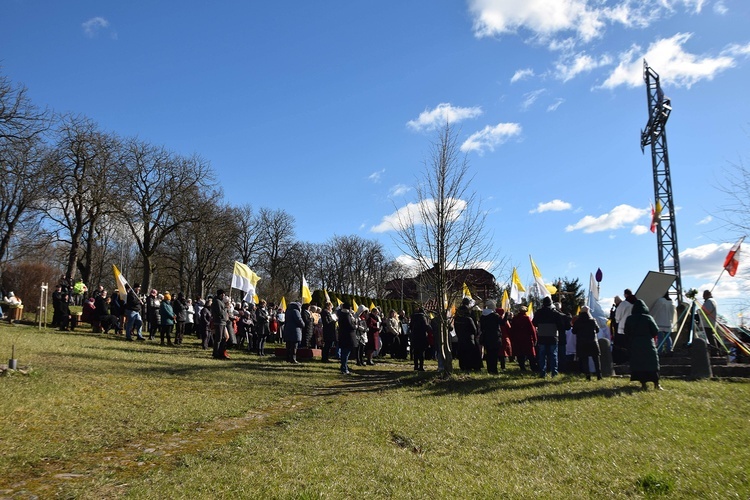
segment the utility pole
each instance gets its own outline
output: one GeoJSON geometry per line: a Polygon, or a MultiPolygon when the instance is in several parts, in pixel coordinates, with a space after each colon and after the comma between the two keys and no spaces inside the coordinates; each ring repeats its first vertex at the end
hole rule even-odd
{"type": "Polygon", "coordinates": [[[656,217],[659,271],[675,274],[676,278],[672,286],[672,293],[680,304],[683,296],[673,196],[665,126],[672,109],[670,99],[665,97],[661,88],[658,74],[644,61],[644,78],[646,85],[649,117],[646,127],[641,133],[641,147],[642,153],[647,145],[651,146],[653,173],[655,208],[657,213],[661,207],[661,214],[656,217]]]}

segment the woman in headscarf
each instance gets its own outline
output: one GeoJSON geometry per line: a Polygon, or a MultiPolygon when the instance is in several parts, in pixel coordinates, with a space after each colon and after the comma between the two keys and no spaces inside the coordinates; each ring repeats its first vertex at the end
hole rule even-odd
{"type": "Polygon", "coordinates": [[[649,310],[644,301],[639,299],[634,304],[630,315],[625,321],[625,337],[629,346],[630,358],[631,381],[640,381],[643,389],[647,389],[647,382],[653,382],[656,389],[662,390],[659,380],[659,371],[660,367],[656,345],[654,339],[658,334],[658,328],[652,316],[649,315],[649,310]]]}
{"type": "Polygon", "coordinates": [[[172,346],[171,336],[175,322],[175,315],[171,300],[171,296],[168,292],[163,295],[163,297],[160,295],[156,296],[160,299],[160,313],[159,315],[161,323],[160,332],[160,345],[164,345],[166,336],[167,345],[172,346]]]}
{"type": "Polygon", "coordinates": [[[600,351],[597,336],[599,328],[588,307],[582,306],[579,314],[573,324],[572,331],[576,339],[575,343],[576,353],[579,359],[581,372],[586,373],[587,380],[591,380],[591,373],[589,367],[589,357],[592,358],[596,375],[598,380],[602,379],[600,363],[600,351]]]}

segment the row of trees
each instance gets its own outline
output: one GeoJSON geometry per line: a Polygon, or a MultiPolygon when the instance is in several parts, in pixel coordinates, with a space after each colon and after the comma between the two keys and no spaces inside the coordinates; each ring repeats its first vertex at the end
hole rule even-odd
{"type": "Polygon", "coordinates": [[[259,294],[269,297],[297,297],[302,274],[312,286],[367,296],[378,296],[387,281],[404,272],[379,243],[354,236],[335,236],[320,245],[297,240],[294,217],[283,210],[230,204],[225,200],[210,163],[198,155],[183,155],[134,137],[126,138],[102,130],[94,121],[82,116],[57,114],[32,104],[25,88],[0,75],[0,271],[5,289],[35,290],[40,282],[24,283],[24,276],[47,276],[46,281],[54,283],[60,275],[92,285],[114,286],[110,264],[116,264],[131,282],[140,281],[144,288],[179,289],[191,295],[205,295],[216,287],[229,287],[234,260],[250,265],[261,277],[259,294]]]}

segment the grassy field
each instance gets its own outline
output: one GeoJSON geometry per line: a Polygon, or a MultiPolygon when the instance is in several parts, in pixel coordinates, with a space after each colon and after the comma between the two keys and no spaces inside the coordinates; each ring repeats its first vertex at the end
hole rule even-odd
{"type": "Polygon", "coordinates": [[[513,363],[501,376],[461,375],[439,379],[431,362],[426,373],[414,373],[406,362],[388,361],[346,377],[338,375],[337,365],[311,361],[298,366],[239,352],[226,362],[214,361],[192,338],[181,347],[164,348],[153,343],[126,342],[120,337],[0,326],[0,361],[5,362],[14,343],[19,365],[33,368],[28,375],[13,373],[0,379],[0,400],[4,402],[0,430],[0,498],[355,498],[365,496],[385,498],[750,498],[750,380],[683,381],[666,379],[664,392],[643,391],[626,379],[612,378],[597,382],[570,376],[544,380],[521,374],[513,363]]]}

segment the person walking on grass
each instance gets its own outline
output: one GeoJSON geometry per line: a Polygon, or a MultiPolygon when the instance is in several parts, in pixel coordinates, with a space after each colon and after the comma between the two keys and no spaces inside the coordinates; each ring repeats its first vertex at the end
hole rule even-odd
{"type": "Polygon", "coordinates": [[[544,297],[541,308],[534,313],[533,323],[537,330],[539,366],[540,371],[540,375],[543,379],[548,372],[554,378],[558,373],[558,341],[559,335],[565,335],[565,330],[562,315],[552,307],[552,301],[550,297],[544,297]]]}
{"type": "Polygon", "coordinates": [[[501,328],[501,323],[502,319],[496,310],[496,302],[492,300],[487,300],[480,319],[480,343],[484,348],[488,374],[498,374],[498,356],[500,348],[501,328]]]}

